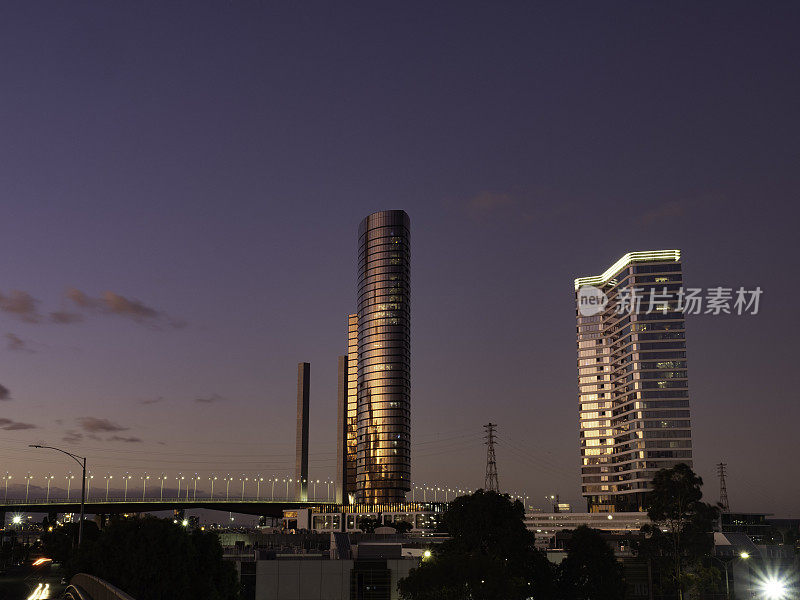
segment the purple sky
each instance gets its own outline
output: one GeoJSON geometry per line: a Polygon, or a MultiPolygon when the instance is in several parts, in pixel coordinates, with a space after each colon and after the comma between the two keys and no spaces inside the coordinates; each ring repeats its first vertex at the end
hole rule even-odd
{"type": "Polygon", "coordinates": [[[544,495],[557,492],[580,508],[573,277],[600,273],[628,250],[682,248],[686,285],[764,288],[759,316],[689,318],[687,335],[696,463],[711,501],[719,497],[713,463],[728,461],[731,508],[798,516],[799,481],[790,470],[799,449],[796,431],[800,415],[796,388],[798,203],[800,176],[799,6],[795,3],[700,2],[365,4],[229,2],[144,3],[10,2],[0,6],[0,256],[4,257],[0,294],[0,398],[2,467],[20,480],[31,469],[38,486],[52,470],[61,486],[70,463],[25,446],[42,440],[88,454],[94,474],[191,473],[288,475],[293,467],[296,363],[312,362],[311,478],[331,478],[335,461],[336,362],[346,343],[346,317],[355,305],[356,229],[360,218],[379,209],[405,209],[412,219],[413,480],[461,487],[482,485],[486,458],[481,425],[499,423],[498,465],[501,486],[543,505],[544,495]]]}

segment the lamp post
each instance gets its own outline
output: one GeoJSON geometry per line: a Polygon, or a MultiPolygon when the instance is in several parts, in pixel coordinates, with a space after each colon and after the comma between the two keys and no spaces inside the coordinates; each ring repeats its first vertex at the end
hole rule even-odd
{"type": "Polygon", "coordinates": [[[141,478],[143,482],[143,486],[142,499],[144,500],[146,496],[146,484],[150,477],[148,473],[146,471],[141,478]]]}
{"type": "Polygon", "coordinates": [[[319,484],[319,480],[312,480],[313,488],[313,500],[316,500],[316,486],[318,482],[319,484]]]}
{"type": "Polygon", "coordinates": [[[47,494],[46,501],[49,502],[50,485],[52,480],[55,476],[51,473],[49,473],[44,477],[47,481],[47,494]]]}
{"type": "Polygon", "coordinates": [[[255,479],[257,483],[257,500],[260,500],[260,485],[264,480],[264,478],[259,474],[258,474],[255,479]]]}
{"type": "MultiPolygon", "coordinates": [[[[197,488],[197,483],[200,479],[199,475],[195,472],[194,483],[193,499],[196,500],[197,488]]],[[[188,495],[188,490],[187,493],[188,495]]]]}
{"type": "Polygon", "coordinates": [[[80,516],[78,538],[78,546],[80,546],[82,542],[83,525],[86,494],[86,457],[82,457],[55,447],[41,445],[35,444],[37,445],[29,445],[30,447],[52,449],[67,455],[77,462],[82,466],[82,489],[80,511],[80,516]]]}
{"type": "Polygon", "coordinates": [[[108,501],[109,491],[109,487],[110,479],[112,479],[111,475],[107,473],[104,477],[106,481],[106,491],[105,500],[108,501]]]}
{"type": "Polygon", "coordinates": [[[184,476],[180,473],[177,474],[176,479],[178,484],[176,500],[180,500],[180,498],[181,482],[185,479],[184,476]]]}
{"type": "Polygon", "coordinates": [[[126,502],[127,498],[128,484],[129,480],[133,477],[128,473],[130,472],[126,472],[123,478],[125,482],[124,487],[124,499],[126,502]]]}
{"type": "Polygon", "coordinates": [[[210,483],[211,481],[211,486],[210,499],[214,500],[213,499],[214,487],[214,483],[217,479],[217,477],[213,475],[209,477],[210,483]]]}
{"type": "Polygon", "coordinates": [[[241,500],[244,500],[245,490],[245,482],[248,481],[248,478],[244,476],[244,474],[241,475],[243,476],[239,479],[242,483],[242,487],[241,500]]]}
{"type": "Polygon", "coordinates": [[[163,472],[159,478],[160,480],[160,501],[163,501],[163,490],[164,482],[167,478],[165,474],[163,472]]]}
{"type": "Polygon", "coordinates": [[[32,476],[31,472],[28,472],[24,478],[26,479],[26,493],[25,500],[27,504],[28,499],[29,485],[31,478],[32,480],[32,476]]]}
{"type": "MultiPolygon", "coordinates": [[[[729,577],[729,573],[728,569],[729,565],[736,561],[736,557],[731,558],[729,561],[724,561],[720,558],[711,554],[711,558],[718,561],[719,563],[723,565],[725,573],[726,595],[727,600],[730,600],[731,596],[730,594],[729,577]]],[[[739,553],[738,558],[745,560],[749,559],[750,557],[749,553],[743,551],[739,553]]]]}
{"type": "Polygon", "coordinates": [[[272,482],[271,496],[271,500],[274,501],[274,489],[277,478],[273,478],[269,480],[272,482]]]}
{"type": "Polygon", "coordinates": [[[226,501],[230,500],[229,499],[229,488],[230,484],[233,479],[230,475],[229,473],[223,480],[226,481],[226,501]]]}
{"type": "Polygon", "coordinates": [[[7,502],[8,486],[8,482],[12,477],[12,475],[11,477],[7,471],[4,476],[3,479],[5,483],[5,497],[4,502],[7,502]]]}
{"type": "Polygon", "coordinates": [[[68,502],[70,500],[71,480],[75,479],[74,478],[74,476],[71,471],[66,475],[66,479],[68,484],[67,494],[67,498],[68,502]]]}
{"type": "Polygon", "coordinates": [[[286,495],[285,497],[288,502],[289,499],[289,490],[288,492],[289,485],[292,481],[292,479],[290,477],[288,480],[284,479],[284,480],[286,483],[286,495]]]}
{"type": "Polygon", "coordinates": [[[90,489],[91,481],[94,477],[90,470],[87,475],[86,486],[86,499],[88,500],[90,497],[90,489]]]}

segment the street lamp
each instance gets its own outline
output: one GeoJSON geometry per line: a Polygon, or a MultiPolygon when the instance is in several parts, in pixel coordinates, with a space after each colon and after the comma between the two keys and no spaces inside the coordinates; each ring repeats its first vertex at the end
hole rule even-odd
{"type": "Polygon", "coordinates": [[[33,445],[33,444],[28,447],[52,449],[67,455],[77,462],[82,466],[82,489],[80,511],[80,516],[78,538],[78,546],[80,546],[82,542],[83,525],[86,494],[86,457],[82,457],[55,447],[40,445],[33,445]]]}
{"type": "Polygon", "coordinates": [[[109,490],[109,486],[110,480],[113,478],[108,472],[104,478],[106,481],[106,494],[105,499],[107,503],[108,500],[109,490]]]}
{"type": "Polygon", "coordinates": [[[264,478],[259,474],[258,474],[255,479],[257,483],[257,500],[260,500],[260,485],[264,480],[264,478]]]}
{"type": "Polygon", "coordinates": [[[68,482],[67,498],[68,502],[70,500],[70,496],[71,482],[74,478],[74,475],[70,471],[66,476],[67,484],[68,482]]]}
{"type": "Polygon", "coordinates": [[[248,478],[244,476],[244,474],[241,475],[243,476],[239,479],[242,483],[242,488],[241,499],[244,500],[245,490],[245,482],[248,481],[248,478]]]}
{"type": "Polygon", "coordinates": [[[326,480],[327,488],[327,500],[329,503],[331,498],[330,491],[330,486],[333,482],[329,480],[326,480]]]}
{"type": "Polygon", "coordinates": [[[52,480],[55,476],[51,473],[49,473],[44,477],[47,481],[47,494],[46,501],[49,502],[50,485],[52,480]]]}
{"type": "MultiPolygon", "coordinates": [[[[731,596],[730,593],[729,576],[729,572],[728,570],[729,564],[733,563],[736,559],[735,557],[728,561],[724,561],[720,558],[711,554],[711,558],[718,561],[719,563],[723,565],[725,573],[726,595],[727,600],[730,600],[731,596]]],[[[741,551],[738,557],[743,560],[747,560],[751,556],[745,551],[741,551]]]]}
{"type": "Polygon", "coordinates": [[[288,480],[284,479],[284,481],[286,484],[286,495],[285,497],[288,502],[289,499],[289,490],[288,492],[289,485],[292,481],[292,479],[290,477],[288,480]]]}
{"type": "Polygon", "coordinates": [[[319,482],[319,480],[312,480],[313,488],[313,500],[316,500],[316,486],[319,482]]]}
{"type": "Polygon", "coordinates": [[[209,481],[211,482],[211,486],[210,499],[214,500],[213,499],[214,487],[214,483],[217,479],[217,477],[212,474],[213,475],[209,477],[209,481]]]}
{"type": "Polygon", "coordinates": [[[146,484],[150,477],[148,473],[146,471],[141,478],[143,482],[143,488],[142,499],[144,500],[146,496],[146,484]]]}
{"type": "Polygon", "coordinates": [[[7,502],[8,486],[8,482],[12,477],[12,475],[11,477],[7,471],[3,477],[3,479],[5,483],[5,497],[4,502],[8,503],[7,502]]]}
{"type": "Polygon", "coordinates": [[[271,496],[271,500],[274,501],[274,489],[277,478],[273,478],[269,480],[272,482],[271,496]]]}
{"type": "Polygon", "coordinates": [[[184,476],[180,473],[177,474],[176,479],[178,484],[176,500],[180,500],[180,498],[181,482],[185,479],[184,476]]]}
{"type": "Polygon", "coordinates": [[[223,480],[226,482],[226,501],[230,500],[229,499],[229,488],[230,484],[233,479],[230,475],[229,473],[223,480]]]}
{"type": "Polygon", "coordinates": [[[160,480],[160,501],[163,501],[163,490],[164,482],[167,478],[167,477],[163,472],[159,478],[160,480]]]}
{"type": "MultiPolygon", "coordinates": [[[[197,487],[197,483],[200,479],[199,475],[195,472],[194,483],[193,499],[196,500],[197,487]]],[[[187,490],[187,496],[188,494],[188,488],[187,490]]]]}
{"type": "Polygon", "coordinates": [[[124,499],[126,502],[127,498],[128,484],[129,480],[133,477],[128,473],[130,472],[126,472],[123,478],[125,482],[124,487],[124,499]]]}
{"type": "Polygon", "coordinates": [[[87,476],[86,485],[86,499],[89,499],[90,495],[90,489],[91,481],[94,477],[94,475],[89,471],[87,476]]]}
{"type": "Polygon", "coordinates": [[[27,504],[28,499],[29,485],[31,478],[32,480],[32,476],[31,472],[28,472],[24,478],[26,479],[26,493],[25,500],[27,504]]]}

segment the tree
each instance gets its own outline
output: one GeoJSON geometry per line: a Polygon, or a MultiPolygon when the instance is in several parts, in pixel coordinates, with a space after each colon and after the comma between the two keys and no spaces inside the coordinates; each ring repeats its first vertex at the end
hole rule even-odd
{"type": "Polygon", "coordinates": [[[358,521],[358,528],[362,530],[365,533],[374,533],[376,528],[383,526],[383,524],[380,517],[376,518],[368,517],[361,517],[358,521]]]}
{"type": "Polygon", "coordinates": [[[441,519],[439,529],[451,537],[433,550],[433,555],[399,583],[401,597],[407,600],[460,600],[467,597],[476,600],[521,600],[531,597],[545,599],[553,597],[553,570],[546,558],[534,545],[535,537],[524,525],[524,509],[519,501],[511,502],[509,496],[490,491],[477,490],[474,494],[460,497],[451,503],[441,519]]]}
{"type": "Polygon", "coordinates": [[[621,600],[625,594],[625,585],[620,564],[617,560],[611,547],[601,536],[599,531],[583,525],[575,529],[567,545],[567,555],[558,568],[558,596],[560,600],[621,600]]]}
{"type": "Polygon", "coordinates": [[[193,600],[200,597],[209,600],[235,600],[238,596],[238,583],[235,568],[231,562],[223,560],[222,549],[216,534],[197,531],[190,532],[169,520],[147,518],[116,520],[104,529],[96,541],[83,547],[77,565],[80,571],[95,575],[107,581],[139,600],[159,600],[166,598],[177,600],[193,600]]]}
{"type": "Polygon", "coordinates": [[[698,568],[700,559],[713,549],[713,527],[719,516],[719,508],[702,502],[702,480],[685,462],[668,469],[662,469],[654,476],[649,497],[648,516],[654,524],[641,528],[647,539],[640,546],[642,553],[654,559],[664,557],[670,565],[672,583],[676,590],[679,598],[683,598],[683,592],[688,583],[683,568],[688,565],[698,568]]]}

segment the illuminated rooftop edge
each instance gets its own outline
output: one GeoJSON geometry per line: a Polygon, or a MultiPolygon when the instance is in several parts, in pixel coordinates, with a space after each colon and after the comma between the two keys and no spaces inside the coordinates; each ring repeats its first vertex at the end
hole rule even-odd
{"type": "Polygon", "coordinates": [[[661,261],[679,261],[681,255],[680,250],[675,249],[671,250],[660,250],[631,252],[624,255],[602,274],[598,276],[579,277],[574,280],[575,291],[585,285],[601,285],[606,283],[617,273],[622,269],[634,262],[661,261]]]}

